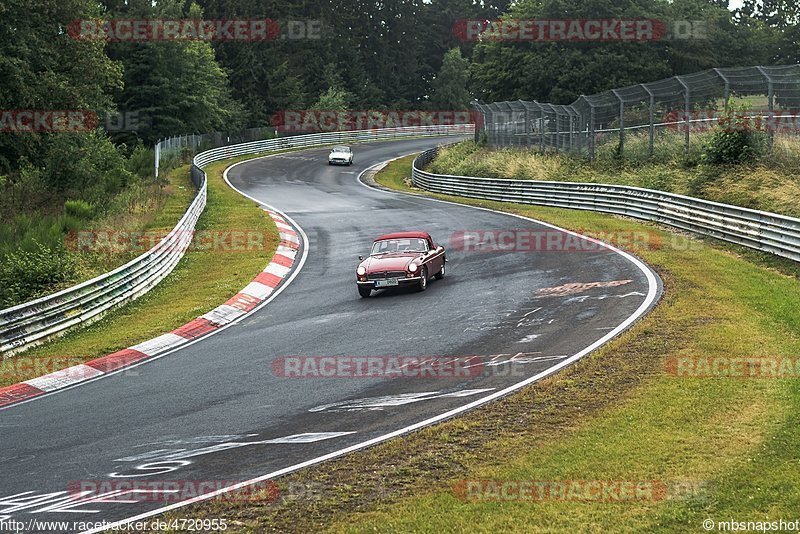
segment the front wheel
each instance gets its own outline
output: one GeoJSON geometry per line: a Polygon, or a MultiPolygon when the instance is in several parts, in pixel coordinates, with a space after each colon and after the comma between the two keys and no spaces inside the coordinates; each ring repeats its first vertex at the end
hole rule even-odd
{"type": "Polygon", "coordinates": [[[443,279],[445,275],[446,267],[446,263],[443,263],[441,269],[435,276],[436,279],[439,280],[443,279]]]}
{"type": "Polygon", "coordinates": [[[359,285],[358,288],[359,295],[363,298],[368,298],[371,294],[372,288],[371,288],[367,286],[363,286],[359,285]]]}
{"type": "Polygon", "coordinates": [[[427,269],[424,265],[421,269],[420,274],[420,278],[418,288],[419,291],[425,291],[427,288],[427,282],[428,278],[427,269]]]}

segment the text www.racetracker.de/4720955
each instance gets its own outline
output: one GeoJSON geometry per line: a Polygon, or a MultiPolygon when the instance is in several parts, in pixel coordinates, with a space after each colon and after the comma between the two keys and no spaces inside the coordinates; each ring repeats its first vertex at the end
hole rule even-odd
{"type": "Polygon", "coordinates": [[[226,519],[190,518],[137,521],[125,524],[117,525],[107,521],[46,521],[33,518],[23,521],[10,519],[0,520],[0,533],[11,532],[9,533],[60,531],[82,531],[100,529],[111,531],[184,531],[193,532],[226,531],[228,526],[226,519]]]}

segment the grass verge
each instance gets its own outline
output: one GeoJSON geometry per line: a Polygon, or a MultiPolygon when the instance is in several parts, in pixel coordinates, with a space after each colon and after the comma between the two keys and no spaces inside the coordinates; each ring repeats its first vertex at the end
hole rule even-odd
{"type": "MultiPolygon", "coordinates": [[[[114,311],[90,326],[69,333],[48,343],[4,360],[0,374],[0,387],[12,384],[92,359],[133,345],[174,329],[217,306],[235,294],[255,277],[269,262],[279,242],[277,230],[271,218],[252,201],[243,197],[223,182],[223,170],[235,162],[247,157],[216,162],[208,167],[208,199],[206,208],[197,224],[197,234],[212,237],[232,230],[248,232],[261,237],[261,245],[232,251],[216,246],[202,246],[188,252],[171,274],[145,296],[114,311]]],[[[175,214],[165,209],[149,223],[153,229],[170,223],[175,214]]],[[[188,165],[171,170],[171,176],[180,177],[191,192],[188,165]]]]}
{"type": "MultiPolygon", "coordinates": [[[[518,393],[453,420],[279,479],[282,496],[272,502],[210,502],[173,512],[168,517],[226,518],[229,531],[433,532],[437,531],[584,532],[702,532],[704,520],[793,520],[800,507],[800,461],[800,390],[797,379],[680,377],[668,371],[671,357],[726,358],[761,356],[798,358],[800,349],[800,292],[796,264],[676,234],[656,226],[594,213],[428,195],[529,216],[567,228],[614,232],[648,232],[663,246],[635,251],[661,274],[666,290],[659,306],[627,332],[577,364],[518,393]],[[662,484],[668,490],[649,499],[591,502],[556,497],[505,501],[464,499],[464,480],[507,481],[626,481],[662,484]]],[[[376,177],[382,185],[407,192],[411,156],[392,163],[376,177]]]]}

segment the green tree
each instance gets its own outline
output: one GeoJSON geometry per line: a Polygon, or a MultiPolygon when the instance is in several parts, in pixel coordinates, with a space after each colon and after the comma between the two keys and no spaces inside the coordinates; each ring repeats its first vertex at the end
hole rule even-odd
{"type": "Polygon", "coordinates": [[[443,109],[463,109],[468,105],[469,95],[467,88],[469,61],[461,56],[460,48],[453,48],[445,54],[441,69],[432,83],[433,87],[433,94],[431,100],[434,105],[443,109]]]}
{"type": "MultiPolygon", "coordinates": [[[[67,110],[108,111],[114,107],[110,92],[121,86],[122,68],[104,53],[104,42],[75,39],[68,32],[68,24],[76,20],[98,17],[102,12],[93,0],[37,0],[35,7],[28,0],[6,0],[0,4],[0,110],[67,110]]],[[[22,157],[35,164],[41,160],[43,144],[49,136],[62,134],[34,133],[5,133],[0,136],[0,172],[14,170],[22,157]]]]}
{"type": "Polygon", "coordinates": [[[312,110],[320,110],[346,111],[350,108],[348,104],[351,98],[351,94],[341,88],[331,87],[328,90],[321,94],[317,101],[311,106],[312,110]]]}
{"type": "Polygon", "coordinates": [[[762,63],[775,64],[793,64],[800,63],[800,4],[794,0],[744,0],[743,5],[737,12],[741,24],[750,27],[752,31],[758,35],[760,48],[766,49],[766,60],[762,63]]]}
{"type": "MultiPolygon", "coordinates": [[[[242,106],[232,98],[227,75],[216,61],[214,50],[208,42],[188,39],[158,41],[110,43],[108,52],[124,65],[124,88],[115,96],[121,110],[137,112],[144,120],[137,131],[115,135],[115,140],[134,141],[137,137],[150,145],[160,138],[188,133],[204,133],[220,130],[236,130],[244,124],[242,106]]],[[[111,16],[129,16],[202,19],[202,12],[196,4],[191,4],[185,12],[180,0],[165,0],[153,8],[147,5],[129,4],[123,13],[115,13],[111,16]]]]}

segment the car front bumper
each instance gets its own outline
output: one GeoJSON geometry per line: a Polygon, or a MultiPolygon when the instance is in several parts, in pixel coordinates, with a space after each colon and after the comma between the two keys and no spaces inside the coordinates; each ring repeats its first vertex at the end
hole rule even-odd
{"type": "Polygon", "coordinates": [[[391,285],[387,286],[376,287],[376,280],[361,281],[357,280],[357,285],[361,287],[370,287],[374,289],[383,289],[387,288],[403,286],[420,282],[421,277],[417,276],[414,277],[397,278],[398,282],[398,286],[391,285]]]}

